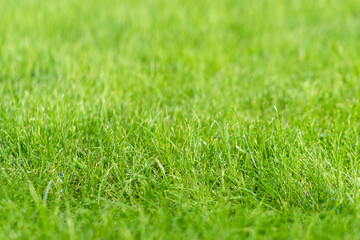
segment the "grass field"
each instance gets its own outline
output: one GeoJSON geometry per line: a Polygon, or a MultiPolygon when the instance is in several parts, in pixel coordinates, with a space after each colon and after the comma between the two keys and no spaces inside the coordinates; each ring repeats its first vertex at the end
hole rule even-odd
{"type": "Polygon", "coordinates": [[[358,0],[302,0],[259,0],[255,1],[237,0],[208,1],[172,0],[64,0],[60,1],[22,0],[0,0],[0,239],[355,239],[360,238],[360,36],[360,6],[358,0]]]}

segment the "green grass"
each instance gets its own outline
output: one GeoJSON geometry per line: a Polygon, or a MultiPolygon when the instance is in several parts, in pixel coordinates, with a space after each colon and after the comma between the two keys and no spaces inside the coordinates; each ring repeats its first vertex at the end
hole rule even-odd
{"type": "Polygon", "coordinates": [[[360,7],[357,0],[302,0],[217,1],[143,0],[65,0],[59,1],[23,0],[0,1],[0,239],[341,239],[360,239],[360,121],[360,7]]]}

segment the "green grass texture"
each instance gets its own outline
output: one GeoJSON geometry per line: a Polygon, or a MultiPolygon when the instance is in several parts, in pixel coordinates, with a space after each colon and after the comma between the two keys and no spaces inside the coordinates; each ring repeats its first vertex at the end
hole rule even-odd
{"type": "Polygon", "coordinates": [[[0,0],[0,239],[298,239],[360,239],[360,234],[360,30],[360,5],[358,0],[195,0],[0,0]]]}

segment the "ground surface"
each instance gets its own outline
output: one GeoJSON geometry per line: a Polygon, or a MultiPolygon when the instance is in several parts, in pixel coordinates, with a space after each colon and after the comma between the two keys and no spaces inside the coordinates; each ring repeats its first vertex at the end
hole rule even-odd
{"type": "Polygon", "coordinates": [[[0,239],[109,239],[113,238],[136,239],[231,239],[235,238],[266,239],[355,239],[360,237],[360,161],[359,133],[360,98],[360,7],[357,0],[251,1],[228,0],[224,1],[106,0],[74,0],[52,1],[30,0],[0,1],[0,239]]]}

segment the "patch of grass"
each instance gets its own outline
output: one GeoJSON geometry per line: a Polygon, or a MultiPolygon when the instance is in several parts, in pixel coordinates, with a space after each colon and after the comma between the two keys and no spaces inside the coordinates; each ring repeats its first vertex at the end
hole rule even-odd
{"type": "Polygon", "coordinates": [[[114,238],[143,239],[355,239],[360,237],[359,195],[360,67],[359,50],[360,8],[356,0],[300,1],[271,0],[248,1],[227,0],[223,1],[133,0],[117,1],[103,0],[70,0],[56,1],[22,0],[0,1],[0,160],[0,239],[110,239],[114,238]]]}

